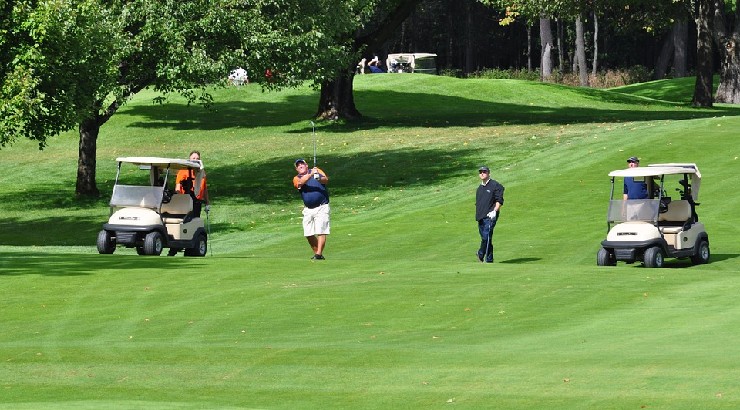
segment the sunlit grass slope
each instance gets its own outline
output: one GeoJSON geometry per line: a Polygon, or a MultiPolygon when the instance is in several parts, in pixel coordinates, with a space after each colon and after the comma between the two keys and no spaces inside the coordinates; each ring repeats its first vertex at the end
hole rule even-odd
{"type": "Polygon", "coordinates": [[[368,75],[355,78],[355,102],[366,118],[360,123],[317,123],[318,163],[331,177],[332,231],[323,263],[314,263],[300,228],[300,200],[291,185],[293,159],[314,156],[310,122],[319,97],[310,87],[264,94],[254,85],[213,91],[216,103],[208,110],[174,98],[164,105],[152,104],[153,92],[140,94],[103,127],[98,143],[98,201],[74,199],[78,139],[73,133],[53,139],[44,151],[24,140],[0,151],[0,163],[7,169],[0,177],[0,281],[3,291],[0,343],[0,408],[339,408],[563,408],[661,408],[665,409],[734,408],[740,405],[738,337],[738,195],[734,189],[738,169],[740,109],[727,105],[699,111],[688,106],[692,86],[685,81],[656,82],[642,87],[599,91],[519,81],[457,79],[419,75],[368,75]],[[94,239],[105,219],[118,156],[143,155],[184,157],[194,148],[203,152],[212,198],[210,254],[207,258],[142,257],[121,248],[113,255],[96,255],[94,239]],[[596,251],[605,234],[610,170],[623,167],[632,154],[646,162],[697,162],[703,174],[699,213],[710,234],[712,264],[698,266],[672,260],[660,271],[629,264],[607,269],[595,267],[596,251]],[[506,202],[495,234],[496,264],[486,265],[476,262],[477,228],[473,217],[478,165],[489,164],[495,178],[506,186],[506,202]]]}

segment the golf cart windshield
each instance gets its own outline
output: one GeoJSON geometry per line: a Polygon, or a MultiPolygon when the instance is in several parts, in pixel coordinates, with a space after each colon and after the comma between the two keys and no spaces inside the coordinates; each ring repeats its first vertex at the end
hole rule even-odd
{"type": "Polygon", "coordinates": [[[645,167],[636,167],[613,171],[608,174],[612,177],[612,198],[609,204],[607,219],[609,223],[618,222],[640,221],[657,223],[662,212],[666,212],[669,203],[673,200],[689,201],[692,207],[698,197],[701,175],[695,163],[665,163],[663,164],[652,164],[645,167]],[[649,198],[643,199],[622,199],[622,182],[627,178],[643,182],[646,186],[649,198]],[[618,195],[621,199],[615,199],[618,195]]]}
{"type": "Polygon", "coordinates": [[[110,205],[117,207],[135,207],[150,208],[154,209],[159,207],[162,202],[164,187],[160,186],[144,186],[122,185],[116,185],[113,189],[113,193],[111,198],[110,205]]]}
{"type": "Polygon", "coordinates": [[[121,157],[117,159],[119,165],[110,205],[112,207],[137,207],[157,209],[161,206],[165,191],[169,187],[168,192],[171,192],[174,185],[174,178],[170,176],[179,170],[192,170],[196,176],[194,184],[197,193],[204,174],[202,162],[183,159],[175,159],[155,157],[121,157]]]}
{"type": "Polygon", "coordinates": [[[608,222],[623,222],[636,221],[655,222],[658,220],[660,199],[629,199],[627,200],[611,200],[609,206],[607,218],[608,222]]]}

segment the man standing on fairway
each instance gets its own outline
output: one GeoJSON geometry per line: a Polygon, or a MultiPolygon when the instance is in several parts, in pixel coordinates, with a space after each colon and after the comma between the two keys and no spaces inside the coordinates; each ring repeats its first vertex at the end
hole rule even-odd
{"type": "Polygon", "coordinates": [[[330,219],[329,194],[326,185],[329,179],[324,171],[316,167],[309,169],[305,160],[297,159],[294,164],[297,174],[293,179],[293,184],[299,191],[304,202],[303,217],[303,223],[304,235],[307,239],[314,253],[313,260],[324,260],[323,251],[326,241],[326,236],[330,234],[330,219]]]}
{"type": "Polygon", "coordinates": [[[500,207],[504,204],[504,187],[498,182],[490,178],[490,169],[486,166],[479,167],[479,175],[481,182],[476,193],[476,218],[481,239],[481,244],[477,254],[479,262],[493,263],[493,245],[492,241],[493,231],[499,216],[500,207]]]}

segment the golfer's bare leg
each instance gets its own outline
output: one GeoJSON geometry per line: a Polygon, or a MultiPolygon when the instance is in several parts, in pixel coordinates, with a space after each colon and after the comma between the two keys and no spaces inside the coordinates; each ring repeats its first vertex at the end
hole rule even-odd
{"type": "MultiPolygon", "coordinates": [[[[312,249],[315,255],[316,254],[320,254],[319,249],[319,241],[316,236],[312,235],[313,236],[307,236],[306,238],[312,249]]],[[[323,243],[321,246],[322,250],[323,248],[323,243]]]]}
{"type": "Polygon", "coordinates": [[[323,255],[323,250],[325,246],[326,240],[326,235],[324,234],[319,234],[317,235],[316,236],[316,241],[317,245],[315,249],[315,254],[322,255],[323,255]]]}

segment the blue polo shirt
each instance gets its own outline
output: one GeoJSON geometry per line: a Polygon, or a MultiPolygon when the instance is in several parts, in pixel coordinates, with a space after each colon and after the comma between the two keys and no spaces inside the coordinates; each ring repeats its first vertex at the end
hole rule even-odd
{"type": "Polygon", "coordinates": [[[648,192],[647,185],[644,181],[635,181],[633,177],[624,177],[624,187],[623,194],[627,194],[627,199],[647,199],[649,196],[648,192]]]}

